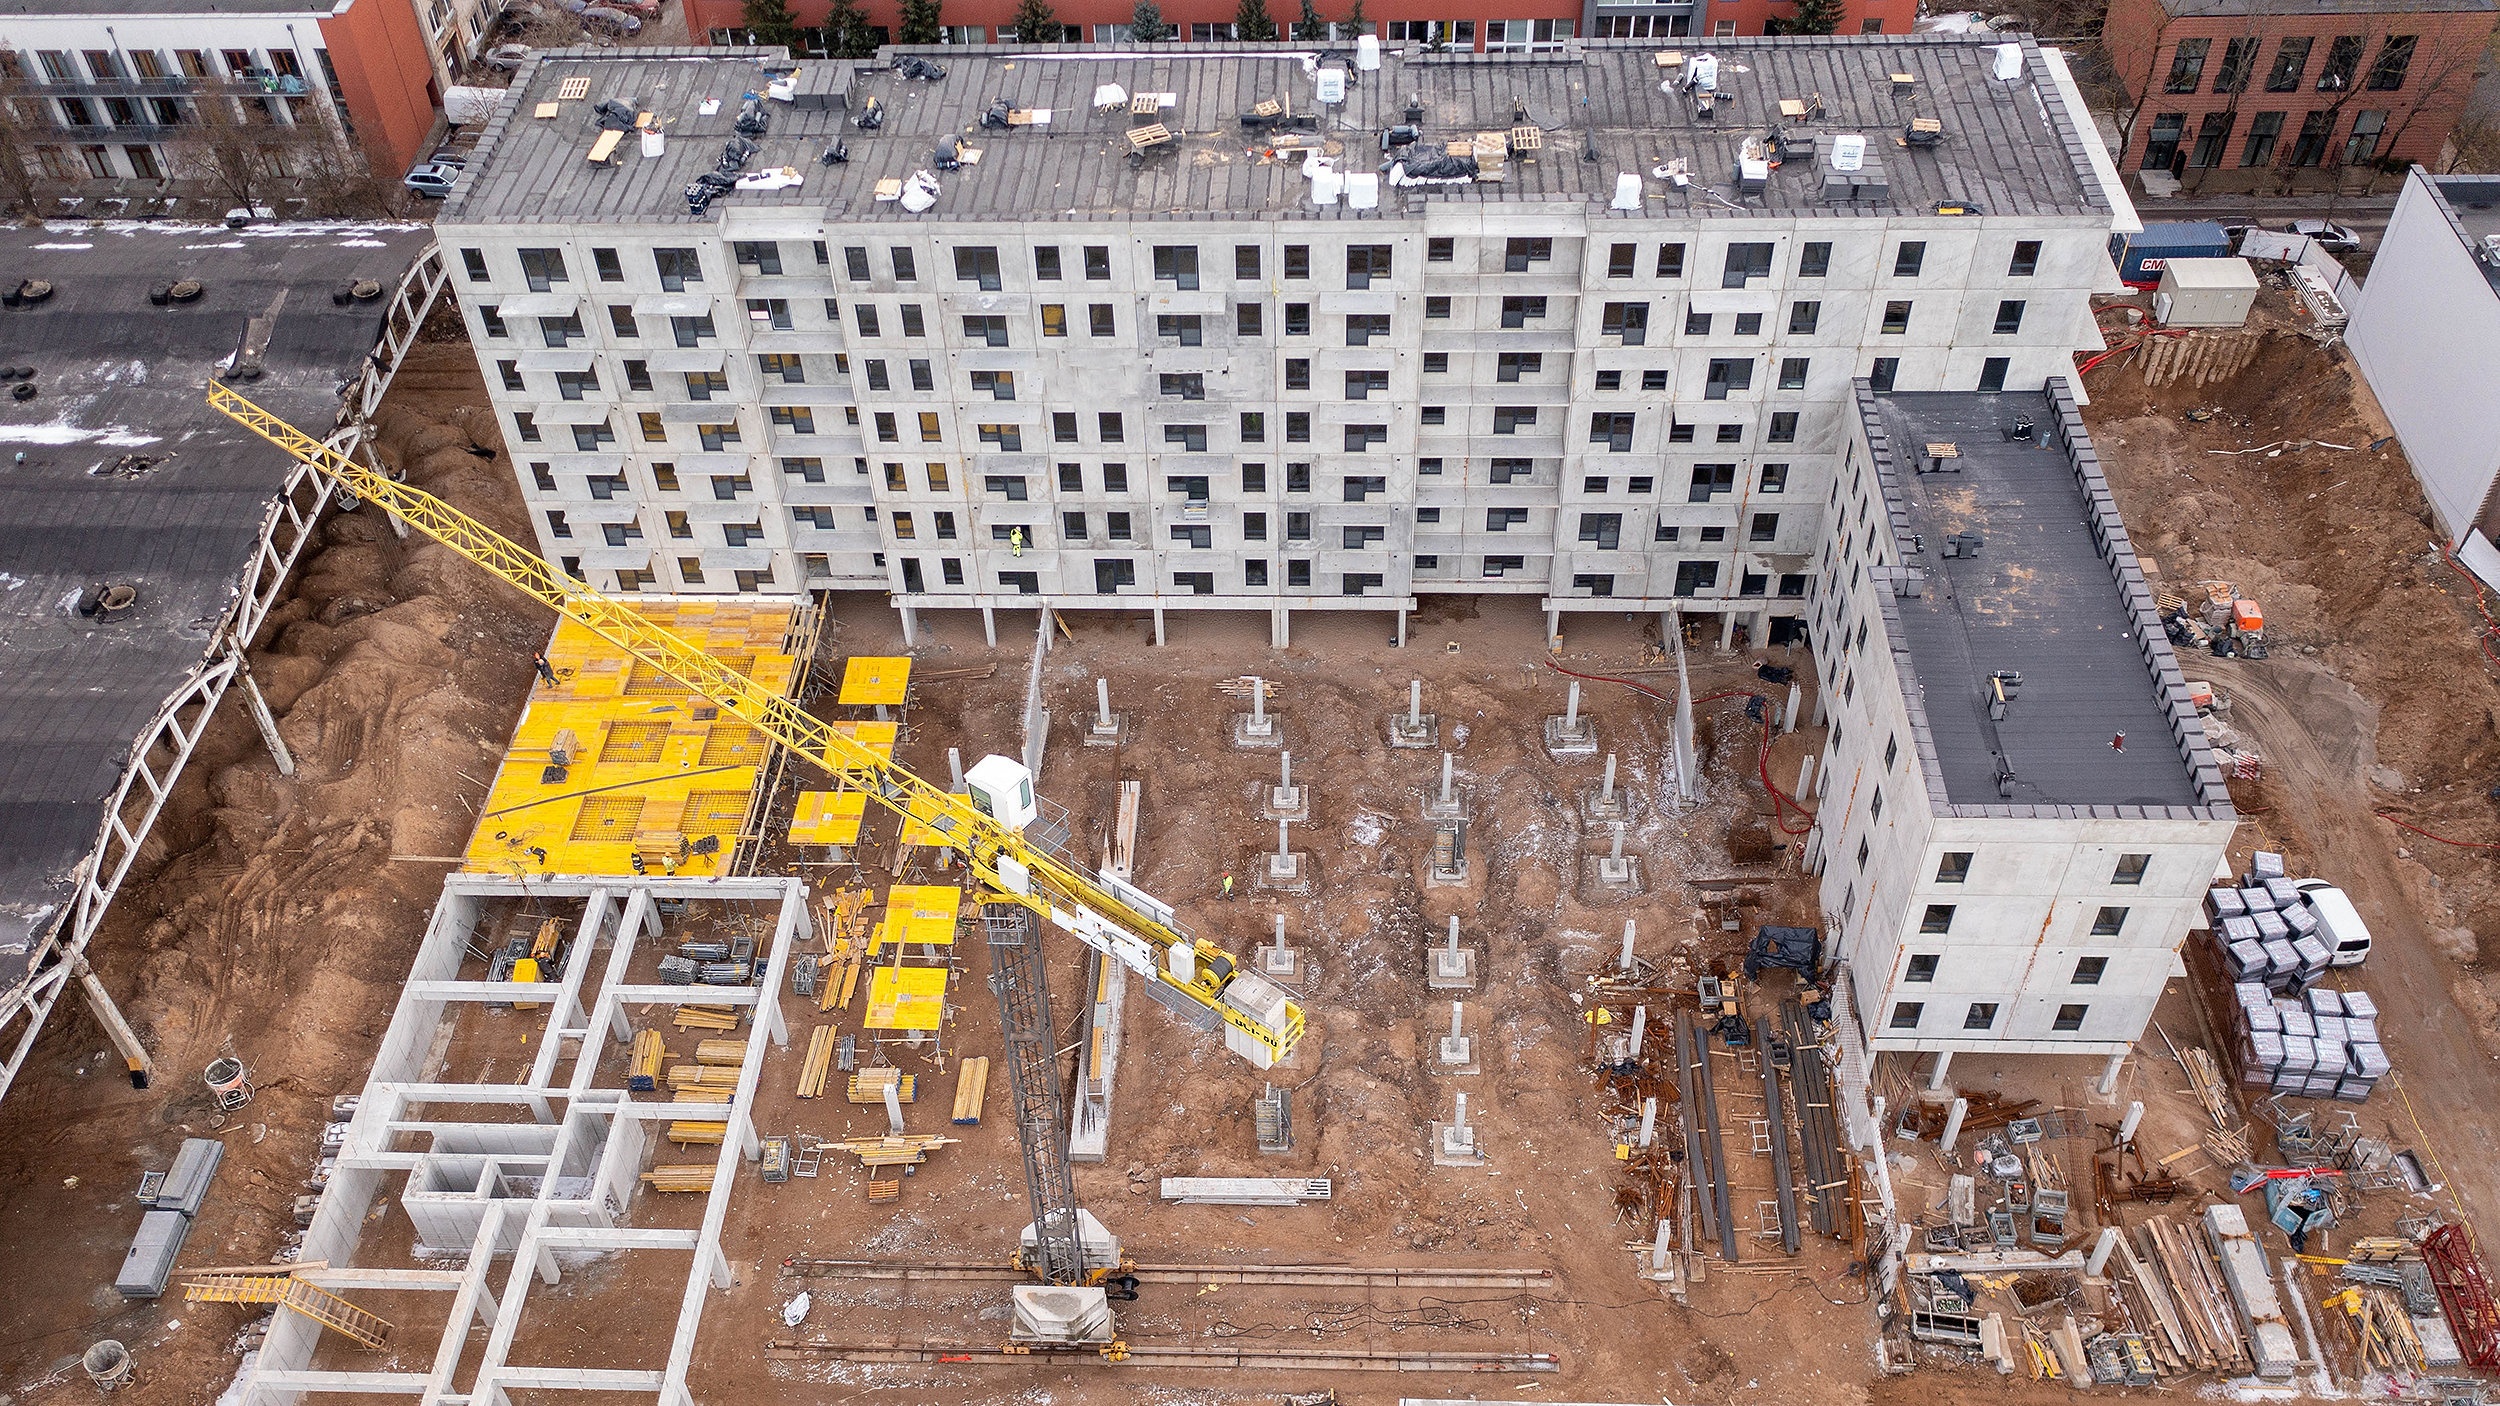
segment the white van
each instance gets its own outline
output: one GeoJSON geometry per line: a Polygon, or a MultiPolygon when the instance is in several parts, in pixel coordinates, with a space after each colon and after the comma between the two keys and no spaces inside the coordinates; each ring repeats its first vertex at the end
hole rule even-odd
{"type": "Polygon", "coordinates": [[[2332,967],[2359,965],[2369,954],[2372,939],[2357,910],[2343,891],[2324,880],[2312,878],[2296,882],[2302,901],[2319,921],[2321,937],[2330,949],[2332,967]]]}

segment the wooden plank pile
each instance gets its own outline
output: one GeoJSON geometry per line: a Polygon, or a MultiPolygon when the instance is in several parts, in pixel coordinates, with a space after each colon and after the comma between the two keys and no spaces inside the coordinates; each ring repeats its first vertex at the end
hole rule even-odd
{"type": "Polygon", "coordinates": [[[2242,1376],[2252,1370],[2252,1361],[2230,1294],[2199,1236],[2166,1216],[2155,1216],[2137,1229],[2143,1241],[2142,1253],[2128,1256],[2131,1272],[2149,1268],[2158,1273],[2174,1322],[2164,1322],[2165,1336],[2172,1337],[2181,1366],[2242,1376]]]}
{"type": "Polygon", "coordinates": [[[959,1066],[951,1120],[955,1125],[977,1125],[980,1121],[989,1077],[990,1061],[987,1056],[976,1056],[964,1060],[959,1066]]]}
{"type": "Polygon", "coordinates": [[[958,1139],[936,1135],[906,1134],[845,1139],[822,1144],[829,1150],[848,1153],[860,1157],[863,1168],[895,1167],[925,1162],[927,1150],[956,1143],[958,1139]]]}
{"type": "Polygon", "coordinates": [[[671,1090],[733,1090],[738,1084],[739,1070],[735,1067],[699,1064],[677,1064],[668,1069],[666,1079],[671,1090]]]}
{"type": "Polygon", "coordinates": [[[746,1042],[738,1040],[707,1039],[697,1042],[695,1058],[699,1064],[722,1066],[739,1066],[745,1059],[746,1042]]]}
{"type": "Polygon", "coordinates": [[[641,1174],[641,1181],[656,1192],[702,1193],[710,1190],[716,1168],[711,1164],[663,1164],[641,1174]]]}
{"type": "Polygon", "coordinates": [[[666,1053],[662,1036],[655,1028],[637,1032],[633,1039],[628,1067],[628,1088],[632,1091],[655,1091],[662,1061],[666,1053]]]}
{"type": "Polygon", "coordinates": [[[666,1135],[668,1140],[684,1145],[718,1145],[725,1141],[727,1126],[726,1122],[702,1120],[676,1120],[669,1123],[666,1135]]]}
{"type": "Polygon", "coordinates": [[[802,1099],[822,1097],[836,1041],[832,1024],[815,1026],[798,1081],[796,1096],[802,1099]]]}
{"type": "Polygon", "coordinates": [[[888,1067],[863,1070],[853,1074],[848,1082],[846,1097],[853,1104],[883,1104],[887,1088],[893,1088],[900,1102],[908,1105],[916,1100],[916,1076],[888,1067]]]}
{"type": "Polygon", "coordinates": [[[672,1021],[679,1030],[700,1029],[722,1031],[734,1030],[738,1024],[737,1008],[730,1006],[689,1004],[677,1007],[672,1021]]]}

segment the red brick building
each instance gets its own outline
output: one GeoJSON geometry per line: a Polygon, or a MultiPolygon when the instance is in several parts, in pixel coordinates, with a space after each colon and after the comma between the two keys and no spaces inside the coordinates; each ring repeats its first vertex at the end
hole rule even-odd
{"type": "MultiPolygon", "coordinates": [[[[1487,52],[1548,51],[1571,39],[1764,36],[1797,10],[1795,0],[1639,0],[1513,0],[1506,10],[1462,18],[1463,6],[1444,0],[1364,0],[1366,27],[1386,43],[1432,42],[1487,52]]],[[[1017,0],[946,0],[943,15],[946,43],[1010,42],[1017,0]]],[[[1070,42],[1124,43],[1135,0],[1056,0],[1056,17],[1071,28],[1070,42]]],[[[1182,41],[1229,41],[1238,7],[1235,0],[1160,0],[1161,15],[1182,41]]],[[[1844,0],[1847,12],[1838,32],[1907,34],[1917,13],[1917,0],[1844,0]]],[[[689,30],[716,43],[742,42],[742,0],[687,0],[689,30]]],[[[860,0],[873,22],[890,38],[898,25],[900,0],[860,0]]],[[[1353,0],[1319,0],[1318,11],[1335,23],[1337,42],[1350,43],[1355,35],[1342,21],[1353,0]]],[[[1283,34],[1300,15],[1300,0],[1266,0],[1268,12],[1283,34]]],[[[792,0],[801,26],[821,25],[829,0],[792,0]]]]}
{"type": "Polygon", "coordinates": [[[2472,88],[2474,70],[2500,11],[2500,0],[2324,0],[2297,13],[2270,13],[2281,0],[2112,0],[2102,40],[2130,97],[2121,171],[2170,171],[2198,189],[2247,190],[2328,181],[2350,168],[2435,161],[2472,88]]]}

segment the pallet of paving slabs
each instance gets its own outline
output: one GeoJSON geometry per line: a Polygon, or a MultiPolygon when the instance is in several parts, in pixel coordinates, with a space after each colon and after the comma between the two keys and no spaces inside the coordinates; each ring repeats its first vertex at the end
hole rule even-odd
{"type": "Polygon", "coordinates": [[[959,1066],[951,1120],[954,1125],[976,1125],[980,1122],[989,1078],[989,1059],[983,1055],[965,1059],[959,1066]]]}
{"type": "Polygon", "coordinates": [[[901,1103],[909,1104],[915,1101],[916,1076],[889,1067],[865,1070],[855,1073],[848,1082],[846,1097],[853,1104],[882,1104],[887,1087],[892,1087],[901,1103]]]}
{"type": "Polygon", "coordinates": [[[628,1088],[632,1091],[655,1091],[662,1061],[666,1053],[664,1042],[657,1029],[647,1029],[636,1033],[633,1039],[628,1069],[628,1088]]]}
{"type": "Polygon", "coordinates": [[[797,1086],[796,1096],[802,1099],[822,1097],[836,1043],[833,1027],[825,1023],[814,1028],[797,1086]]]}
{"type": "Polygon", "coordinates": [[[688,1090],[699,1089],[716,1090],[735,1089],[740,1072],[736,1067],[682,1063],[669,1067],[666,1078],[671,1090],[688,1090]]]}

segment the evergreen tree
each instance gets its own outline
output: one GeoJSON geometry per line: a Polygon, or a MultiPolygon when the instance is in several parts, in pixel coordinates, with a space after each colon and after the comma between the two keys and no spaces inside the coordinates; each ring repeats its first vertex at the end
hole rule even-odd
{"type": "Polygon", "coordinates": [[[903,44],[936,44],[942,42],[943,34],[941,0],[902,0],[899,18],[898,41],[903,44]]]}
{"type": "Polygon", "coordinates": [[[1236,36],[1239,41],[1252,43],[1273,42],[1277,37],[1275,23],[1266,8],[1265,0],[1239,0],[1235,22],[1236,36]]]}
{"type": "Polygon", "coordinates": [[[864,58],[873,56],[878,46],[878,35],[867,14],[855,0],[832,0],[823,24],[824,40],[828,54],[841,58],[864,58]]]}
{"type": "Polygon", "coordinates": [[[1830,35],[1836,33],[1846,16],[1845,0],[1798,0],[1794,16],[1785,23],[1781,32],[1794,35],[1830,35]]]}
{"type": "Polygon", "coordinates": [[[744,0],[742,21],[754,44],[795,48],[798,42],[796,18],[787,0],[744,0]]]}
{"type": "Polygon", "coordinates": [[[1365,34],[1372,33],[1372,26],[1365,13],[1363,0],[1354,0],[1343,23],[1352,37],[1358,38],[1365,34]]]}
{"type": "Polygon", "coordinates": [[[1294,39],[1306,42],[1318,42],[1326,40],[1328,33],[1328,22],[1318,13],[1313,0],[1302,0],[1300,17],[1293,26],[1294,39]]]}
{"type": "Polygon", "coordinates": [[[1060,43],[1064,36],[1064,29],[1048,0],[1022,0],[1013,19],[1018,43],[1060,43]]]}
{"type": "Polygon", "coordinates": [[[1131,19],[1131,39],[1138,43],[1155,43],[1171,39],[1175,33],[1173,27],[1164,21],[1155,0],[1137,0],[1131,19]]]}

